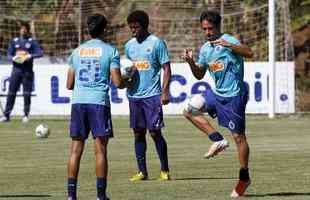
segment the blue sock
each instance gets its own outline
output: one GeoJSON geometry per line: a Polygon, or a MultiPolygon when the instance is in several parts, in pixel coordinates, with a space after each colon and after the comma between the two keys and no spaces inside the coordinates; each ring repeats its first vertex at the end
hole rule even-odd
{"type": "Polygon", "coordinates": [[[164,171],[169,171],[168,162],[168,161],[167,144],[163,136],[161,134],[156,138],[155,143],[156,149],[160,160],[161,166],[161,170],[164,171]]]}
{"type": "Polygon", "coordinates": [[[214,142],[220,141],[224,139],[222,135],[218,132],[215,132],[208,134],[209,139],[214,142]]]}
{"type": "Polygon", "coordinates": [[[140,140],[135,139],[135,150],[136,158],[139,170],[141,172],[146,175],[147,175],[146,162],[146,149],[147,147],[146,140],[145,138],[143,139],[138,139],[140,140]]]}
{"type": "Polygon", "coordinates": [[[68,178],[67,188],[68,190],[68,197],[71,197],[75,199],[77,198],[76,196],[77,180],[76,178],[68,178]]]}
{"type": "Polygon", "coordinates": [[[106,196],[106,192],[107,182],[106,178],[103,178],[97,177],[97,197],[100,199],[104,199],[106,196]]]}

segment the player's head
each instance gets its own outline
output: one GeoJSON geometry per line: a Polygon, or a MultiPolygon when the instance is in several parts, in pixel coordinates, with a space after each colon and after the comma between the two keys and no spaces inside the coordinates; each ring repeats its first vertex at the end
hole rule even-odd
{"type": "Polygon", "coordinates": [[[92,38],[97,38],[103,36],[103,34],[108,22],[107,23],[107,19],[103,15],[99,14],[95,14],[90,16],[89,16],[87,20],[87,24],[88,30],[89,33],[92,38]]]}
{"type": "Polygon", "coordinates": [[[20,25],[20,35],[23,37],[30,35],[30,27],[29,23],[25,22],[21,22],[20,25]]]}
{"type": "Polygon", "coordinates": [[[129,15],[127,18],[127,22],[132,33],[133,37],[139,37],[142,33],[147,31],[149,23],[149,19],[148,14],[144,11],[140,10],[136,10],[129,14],[129,15]]]}
{"type": "Polygon", "coordinates": [[[208,11],[203,11],[200,17],[200,20],[201,26],[203,30],[207,40],[213,40],[217,39],[220,34],[221,30],[220,31],[221,23],[221,17],[219,13],[217,11],[213,10],[206,10],[208,11]]]}

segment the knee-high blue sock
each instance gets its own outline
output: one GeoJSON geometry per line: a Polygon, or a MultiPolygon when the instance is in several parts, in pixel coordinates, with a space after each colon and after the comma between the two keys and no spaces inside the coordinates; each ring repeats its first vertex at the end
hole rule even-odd
{"type": "Polygon", "coordinates": [[[161,166],[161,170],[164,171],[169,171],[168,160],[167,144],[163,136],[160,133],[160,136],[157,136],[156,140],[155,138],[155,144],[157,152],[158,155],[160,160],[161,166]]]}
{"type": "Polygon", "coordinates": [[[76,196],[77,180],[76,178],[68,178],[67,184],[68,196],[68,197],[72,197],[74,199],[78,198],[76,196]]]}
{"type": "Polygon", "coordinates": [[[140,172],[141,172],[146,175],[147,175],[146,162],[146,152],[147,146],[145,137],[144,139],[139,138],[141,139],[135,139],[135,151],[137,163],[140,172]]]}
{"type": "Polygon", "coordinates": [[[106,196],[106,192],[107,182],[106,178],[103,178],[97,177],[97,198],[102,199],[104,199],[106,196]]]}

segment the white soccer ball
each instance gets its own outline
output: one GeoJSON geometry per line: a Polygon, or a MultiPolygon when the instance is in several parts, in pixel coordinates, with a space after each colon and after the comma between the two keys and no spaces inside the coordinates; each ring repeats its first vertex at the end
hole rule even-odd
{"type": "Polygon", "coordinates": [[[126,58],[122,58],[120,61],[120,66],[121,76],[124,78],[131,78],[133,74],[133,68],[134,64],[133,63],[130,59],[126,58]]]}
{"type": "Polygon", "coordinates": [[[37,138],[47,138],[49,136],[50,132],[49,127],[45,124],[41,124],[37,126],[35,130],[35,134],[37,138]]]}

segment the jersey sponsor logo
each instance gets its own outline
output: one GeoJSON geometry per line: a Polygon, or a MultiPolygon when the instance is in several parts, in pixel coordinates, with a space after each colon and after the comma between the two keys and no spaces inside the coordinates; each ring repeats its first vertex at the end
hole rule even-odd
{"type": "Polygon", "coordinates": [[[101,57],[102,55],[102,49],[100,48],[94,48],[89,47],[85,48],[81,48],[79,51],[79,55],[82,57],[101,57]]]}
{"type": "Polygon", "coordinates": [[[209,68],[211,72],[215,72],[222,71],[224,68],[224,64],[222,63],[209,63],[209,68]]]}
{"type": "Polygon", "coordinates": [[[15,46],[16,49],[20,48],[20,46],[21,45],[17,44],[15,46]]]}
{"type": "Polygon", "coordinates": [[[150,64],[149,61],[145,60],[146,61],[134,61],[133,63],[135,67],[139,70],[148,70],[150,68],[150,64]]]}

